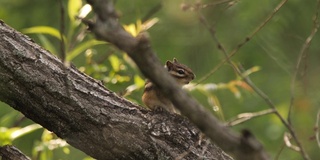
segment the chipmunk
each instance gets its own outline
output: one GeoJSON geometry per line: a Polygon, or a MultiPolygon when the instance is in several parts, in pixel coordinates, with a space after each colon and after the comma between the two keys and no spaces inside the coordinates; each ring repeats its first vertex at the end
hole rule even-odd
{"type": "MultiPolygon", "coordinates": [[[[172,113],[175,113],[180,114],[180,111],[176,108],[174,106],[170,100],[162,94],[159,90],[151,81],[147,79],[145,85],[144,94],[143,92],[142,100],[145,105],[149,108],[153,110],[159,108],[157,107],[161,107],[161,109],[164,109],[172,113]]],[[[195,75],[191,69],[185,65],[178,62],[176,58],[175,59],[174,57],[173,62],[169,61],[167,61],[165,67],[171,76],[173,76],[180,85],[182,86],[189,83],[189,82],[195,78],[195,75]]]]}

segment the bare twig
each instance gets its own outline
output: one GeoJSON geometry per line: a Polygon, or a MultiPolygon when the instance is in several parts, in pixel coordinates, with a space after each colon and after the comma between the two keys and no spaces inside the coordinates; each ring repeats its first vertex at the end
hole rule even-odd
{"type": "Polygon", "coordinates": [[[304,159],[307,160],[310,158],[304,150],[295,132],[292,127],[284,118],[278,111],[273,103],[269,97],[262,91],[256,86],[255,85],[248,76],[246,77],[242,77],[247,84],[269,105],[269,107],[275,111],[275,115],[278,117],[288,130],[290,133],[292,137],[297,144],[297,145],[300,149],[300,152],[304,159]]]}
{"type": "Polygon", "coordinates": [[[229,7],[235,4],[237,0],[219,0],[221,1],[216,1],[209,3],[203,4],[199,1],[195,2],[197,3],[192,4],[182,3],[181,6],[180,6],[183,11],[199,11],[199,10],[214,6],[220,5],[223,4],[228,3],[228,7],[229,7]]]}
{"type": "Polygon", "coordinates": [[[222,62],[227,62],[228,64],[232,66],[235,71],[259,96],[265,100],[265,101],[274,112],[276,115],[286,127],[289,131],[295,141],[300,149],[301,150],[299,150],[302,156],[305,160],[308,160],[309,158],[307,154],[304,150],[298,138],[297,137],[295,132],[292,127],[281,115],[277,110],[275,106],[269,97],[262,91],[257,87],[253,83],[248,76],[244,77],[241,70],[235,65],[231,62],[230,58],[248,41],[266,25],[268,21],[270,21],[274,15],[287,1],[288,0],[283,0],[274,10],[260,26],[250,35],[241,43],[228,55],[225,49],[216,36],[215,32],[213,27],[210,27],[205,18],[201,15],[200,11],[200,20],[208,29],[212,37],[217,44],[218,45],[218,49],[222,51],[222,52],[225,56],[225,60],[222,62]]]}
{"type": "Polygon", "coordinates": [[[238,44],[236,48],[235,48],[228,54],[228,58],[227,58],[223,60],[215,67],[211,70],[210,69],[209,73],[204,76],[197,82],[198,84],[201,83],[207,79],[218,69],[224,64],[232,57],[237,53],[239,49],[243,46],[257,34],[274,16],[282,7],[288,0],[282,0],[278,5],[262,23],[250,34],[241,42],[238,44]]]}
{"type": "Polygon", "coordinates": [[[291,140],[292,136],[291,138],[291,134],[287,133],[285,133],[283,139],[286,146],[291,149],[297,152],[300,152],[301,148],[300,150],[300,147],[298,147],[292,144],[290,140],[291,140]]]}
{"type": "Polygon", "coordinates": [[[310,34],[306,39],[300,51],[299,58],[298,56],[297,62],[295,67],[295,71],[292,78],[291,82],[291,86],[290,90],[291,94],[291,98],[288,112],[288,116],[287,119],[289,124],[291,124],[291,114],[294,103],[295,95],[294,97],[295,85],[296,79],[301,67],[301,62],[303,58],[307,56],[309,47],[310,47],[311,43],[311,42],[313,38],[317,32],[319,27],[319,18],[320,0],[318,0],[317,7],[315,13],[313,17],[313,27],[310,34]]]}
{"type": "Polygon", "coordinates": [[[282,143],[279,151],[278,151],[274,159],[274,160],[278,160],[284,148],[286,147],[284,143],[283,144],[282,143]]]}
{"type": "Polygon", "coordinates": [[[203,8],[205,8],[218,5],[228,3],[229,6],[233,5],[238,1],[236,0],[221,0],[219,1],[215,1],[210,3],[204,4],[200,7],[203,8]]]}
{"type": "Polygon", "coordinates": [[[276,109],[275,105],[273,103],[269,97],[257,87],[254,84],[249,78],[250,77],[243,77],[242,73],[237,66],[234,65],[231,61],[227,55],[225,50],[223,46],[218,40],[215,35],[216,34],[212,34],[215,40],[218,45],[218,48],[223,52],[226,57],[226,61],[230,64],[238,75],[257,93],[260,97],[264,99],[274,112],[281,121],[284,124],[291,134],[293,138],[296,142],[300,149],[299,151],[300,151],[305,160],[309,159],[308,155],[306,153],[302,147],[302,146],[295,133],[291,125],[288,123],[287,122],[276,109]]]}
{"type": "Polygon", "coordinates": [[[316,140],[319,148],[320,148],[320,135],[319,131],[320,125],[320,109],[319,109],[317,114],[316,123],[314,128],[316,140]]]}
{"type": "Polygon", "coordinates": [[[65,11],[64,6],[62,0],[59,0],[60,10],[60,35],[61,39],[60,44],[61,58],[63,62],[64,63],[65,63],[66,57],[65,47],[65,43],[64,36],[63,36],[65,32],[65,11]]]}
{"type": "Polygon", "coordinates": [[[276,111],[273,109],[266,109],[268,110],[258,111],[260,112],[248,113],[242,113],[238,115],[237,116],[237,117],[230,121],[225,125],[230,126],[234,126],[242,123],[257,117],[265,115],[274,113],[276,111]]]}

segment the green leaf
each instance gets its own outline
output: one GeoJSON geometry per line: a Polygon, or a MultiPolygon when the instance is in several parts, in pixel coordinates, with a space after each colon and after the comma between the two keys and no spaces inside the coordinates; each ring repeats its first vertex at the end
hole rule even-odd
{"type": "Polygon", "coordinates": [[[42,142],[47,142],[53,139],[53,137],[52,133],[47,130],[44,130],[41,137],[42,142]]]}
{"type": "Polygon", "coordinates": [[[70,151],[69,147],[63,147],[62,149],[64,153],[68,155],[69,153],[70,155],[70,151]]]}
{"type": "Polygon", "coordinates": [[[120,61],[118,57],[114,55],[110,55],[112,56],[109,56],[109,60],[114,71],[117,72],[120,70],[120,61]]]}
{"type": "Polygon", "coordinates": [[[212,109],[214,112],[215,113],[216,113],[220,120],[226,121],[225,120],[221,105],[220,104],[219,100],[216,96],[212,95],[211,95],[206,98],[208,98],[208,102],[212,108],[212,109]]]}
{"type": "Polygon", "coordinates": [[[18,113],[14,111],[10,112],[9,112],[4,115],[0,118],[0,126],[5,126],[9,125],[14,122],[16,117],[17,117],[19,113],[18,113]]]}
{"type": "Polygon", "coordinates": [[[66,61],[70,61],[76,57],[85,50],[92,47],[96,45],[105,44],[106,44],[106,42],[94,40],[88,40],[90,41],[83,42],[78,45],[72,50],[67,53],[66,61]]]}
{"type": "MultiPolygon", "coordinates": [[[[22,33],[29,34],[47,34],[52,36],[60,40],[61,40],[61,38],[59,30],[56,29],[52,27],[46,26],[37,26],[28,28],[22,30],[22,33]]],[[[66,38],[64,35],[63,37],[66,42],[66,38]]]]}
{"type": "Polygon", "coordinates": [[[14,131],[15,132],[12,132],[11,136],[10,136],[12,140],[13,140],[27,134],[32,132],[38,129],[43,128],[38,124],[34,124],[27,126],[14,131]]]}
{"type": "Polygon", "coordinates": [[[75,18],[78,14],[79,11],[82,6],[82,1],[80,0],[69,0],[68,3],[68,15],[72,24],[73,22],[74,24],[75,18]]]}
{"type": "Polygon", "coordinates": [[[145,82],[139,75],[135,75],[134,78],[134,84],[139,88],[143,87],[145,83],[145,82]]]}
{"type": "Polygon", "coordinates": [[[57,55],[57,53],[56,49],[53,45],[46,37],[41,34],[39,34],[38,37],[43,47],[51,52],[52,54],[57,55]]]}
{"type": "Polygon", "coordinates": [[[8,144],[12,144],[12,138],[11,140],[10,136],[13,131],[19,129],[17,128],[11,128],[9,129],[5,127],[0,127],[0,146],[6,145],[8,144]]]}

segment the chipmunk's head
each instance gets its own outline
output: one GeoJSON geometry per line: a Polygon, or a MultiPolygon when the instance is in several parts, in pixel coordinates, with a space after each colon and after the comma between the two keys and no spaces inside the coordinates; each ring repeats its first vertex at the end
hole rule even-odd
{"type": "Polygon", "coordinates": [[[165,66],[170,74],[171,75],[176,79],[179,84],[183,85],[187,84],[195,78],[195,75],[191,69],[185,65],[178,62],[176,58],[175,59],[174,57],[173,62],[169,61],[166,62],[166,66],[165,66]]]}

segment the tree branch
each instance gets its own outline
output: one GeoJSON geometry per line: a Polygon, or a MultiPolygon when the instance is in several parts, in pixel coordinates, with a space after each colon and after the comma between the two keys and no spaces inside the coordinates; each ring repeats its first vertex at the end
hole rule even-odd
{"type": "Polygon", "coordinates": [[[156,85],[157,85],[163,94],[168,96],[175,106],[180,110],[182,114],[189,118],[195,125],[213,141],[225,151],[230,152],[235,155],[236,159],[269,159],[262,146],[252,135],[247,132],[241,136],[238,135],[218,121],[213,115],[202,107],[199,103],[180,88],[172,77],[165,70],[155,55],[150,46],[150,43],[146,34],[140,34],[140,36],[136,38],[132,36],[124,30],[118,21],[117,15],[114,8],[112,0],[86,0],[91,5],[96,13],[96,21],[88,24],[90,29],[98,39],[104,40],[113,44],[123,51],[127,52],[129,56],[133,59],[143,74],[148,78],[156,85]]]}
{"type": "Polygon", "coordinates": [[[12,146],[7,145],[0,147],[0,156],[2,160],[30,160],[30,158],[25,155],[19,150],[16,147],[12,146]]]}
{"type": "Polygon", "coordinates": [[[166,112],[160,113],[151,112],[120,97],[105,88],[99,82],[80,72],[73,67],[68,68],[57,58],[36,44],[28,37],[19,33],[0,21],[0,100],[6,103],[37,123],[48,129],[67,141],[71,145],[81,150],[91,156],[97,159],[173,159],[182,155],[183,159],[225,159],[230,160],[231,158],[206,138],[200,139],[200,131],[186,119],[180,116],[170,114],[166,112]]]}

